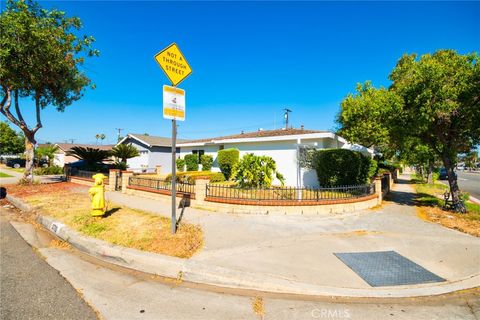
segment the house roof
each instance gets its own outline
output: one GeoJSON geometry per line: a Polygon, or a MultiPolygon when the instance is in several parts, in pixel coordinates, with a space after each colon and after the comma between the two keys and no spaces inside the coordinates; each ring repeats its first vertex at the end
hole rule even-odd
{"type": "MultiPolygon", "coordinates": [[[[118,144],[124,143],[123,142],[130,138],[134,139],[150,147],[152,146],[156,146],[171,147],[172,142],[171,138],[155,136],[140,134],[130,133],[120,141],[119,140],[118,144]]],[[[186,140],[178,139],[177,138],[177,142],[183,142],[186,140]]]]}
{"type": "Polygon", "coordinates": [[[261,130],[253,132],[248,132],[239,134],[223,136],[211,138],[198,139],[194,140],[188,140],[184,143],[208,142],[214,140],[214,141],[221,140],[239,139],[246,138],[254,138],[283,136],[296,135],[316,133],[325,133],[329,131],[310,130],[289,128],[291,129],[264,130],[261,130]]]}
{"type": "MultiPolygon", "coordinates": [[[[53,145],[57,145],[61,150],[65,152],[69,150],[73,147],[96,148],[94,149],[105,150],[110,150],[112,149],[114,145],[105,145],[85,144],[78,144],[60,143],[56,143],[53,145]]],[[[42,147],[50,145],[51,144],[40,144],[37,146],[42,147]]]]}
{"type": "Polygon", "coordinates": [[[182,142],[182,144],[193,144],[205,142],[219,142],[225,140],[236,140],[262,138],[290,136],[295,136],[311,134],[317,134],[321,133],[323,134],[332,132],[326,131],[315,130],[299,129],[292,128],[288,129],[266,130],[261,130],[253,132],[248,132],[239,134],[223,136],[218,137],[201,139],[189,140],[182,142]]]}

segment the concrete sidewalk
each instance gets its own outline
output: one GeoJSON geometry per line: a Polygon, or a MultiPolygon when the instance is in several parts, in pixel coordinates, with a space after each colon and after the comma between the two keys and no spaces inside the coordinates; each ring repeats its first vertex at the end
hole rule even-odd
{"type": "MultiPolygon", "coordinates": [[[[341,252],[386,251],[393,250],[420,265],[451,283],[480,274],[480,239],[418,219],[412,200],[415,192],[407,182],[407,176],[403,176],[400,184],[395,185],[386,203],[379,209],[350,214],[329,216],[297,216],[226,214],[186,208],[181,221],[198,224],[203,228],[205,237],[205,248],[189,260],[206,265],[262,276],[318,286],[376,290],[385,290],[389,287],[372,288],[332,253],[341,252]]],[[[170,203],[136,197],[115,192],[110,192],[107,197],[111,202],[169,217],[170,213],[170,203]]],[[[392,287],[392,289],[425,288],[446,283],[392,287]]]]}
{"type": "MultiPolygon", "coordinates": [[[[5,167],[1,167],[3,168],[0,168],[0,172],[2,172],[11,176],[12,177],[4,178],[0,178],[0,186],[2,186],[10,184],[16,184],[24,176],[22,172],[18,172],[5,167]]],[[[37,176],[39,175],[34,175],[34,179],[39,181],[41,183],[52,183],[59,182],[64,180],[64,176],[62,175],[45,175],[37,176]]]]}

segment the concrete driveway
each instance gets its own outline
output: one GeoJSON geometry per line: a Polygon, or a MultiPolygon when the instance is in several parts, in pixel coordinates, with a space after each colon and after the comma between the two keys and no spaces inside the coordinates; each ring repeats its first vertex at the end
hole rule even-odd
{"type": "MultiPolygon", "coordinates": [[[[205,235],[205,245],[203,250],[190,260],[239,271],[321,286],[363,289],[372,287],[333,254],[347,252],[395,251],[451,283],[480,274],[480,239],[436,224],[424,221],[417,217],[415,207],[412,202],[414,195],[413,187],[404,180],[402,184],[395,185],[388,201],[379,209],[350,214],[327,216],[242,215],[214,213],[187,208],[183,220],[201,225],[205,235]]],[[[112,202],[162,215],[169,216],[169,203],[126,195],[116,192],[112,192],[107,195],[112,202]]]]}

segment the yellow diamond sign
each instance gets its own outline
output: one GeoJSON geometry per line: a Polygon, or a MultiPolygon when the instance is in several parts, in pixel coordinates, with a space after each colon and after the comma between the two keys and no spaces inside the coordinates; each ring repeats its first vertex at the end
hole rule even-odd
{"type": "Polygon", "coordinates": [[[155,55],[155,59],[167,76],[171,82],[173,86],[177,85],[192,73],[192,70],[179,48],[175,43],[173,43],[155,55]]]}

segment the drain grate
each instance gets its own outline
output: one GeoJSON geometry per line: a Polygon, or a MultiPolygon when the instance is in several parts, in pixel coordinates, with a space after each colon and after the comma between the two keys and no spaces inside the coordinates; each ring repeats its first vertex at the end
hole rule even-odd
{"type": "Polygon", "coordinates": [[[374,287],[383,286],[390,286],[439,282],[446,280],[436,275],[394,251],[382,251],[380,252],[337,253],[333,253],[338,258],[370,285],[374,287]]]}

